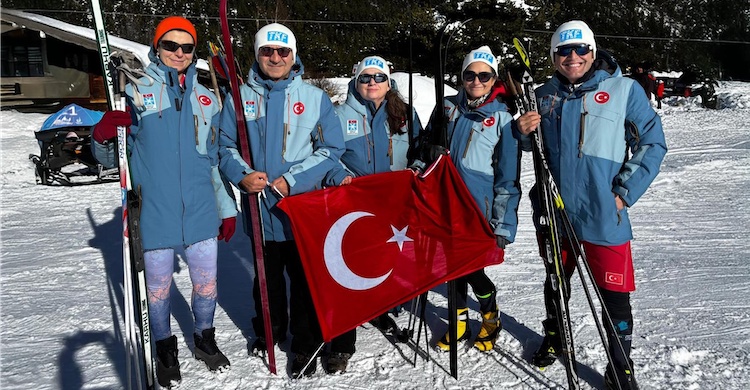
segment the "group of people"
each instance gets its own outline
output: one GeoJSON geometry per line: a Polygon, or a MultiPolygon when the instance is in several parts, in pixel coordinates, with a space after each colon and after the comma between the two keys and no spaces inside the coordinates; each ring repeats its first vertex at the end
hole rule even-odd
{"type": "MultiPolygon", "coordinates": [[[[194,355],[214,371],[231,363],[216,345],[213,323],[216,295],[217,241],[231,239],[236,225],[236,203],[224,181],[234,184],[246,196],[259,196],[272,340],[266,340],[256,268],[253,294],[257,316],[252,320],[255,350],[283,342],[291,334],[292,376],[313,375],[322,338],[308,286],[288,217],[276,206],[279,199],[328,186],[349,185],[355,177],[414,167],[414,143],[430,140],[436,118],[444,118],[447,145],[443,145],[495,234],[498,248],[514,242],[518,223],[517,211],[520,199],[520,161],[522,150],[530,150],[529,133],[542,132],[552,171],[614,323],[624,354],[614,351],[615,365],[607,368],[606,381],[613,389],[615,379],[628,389],[634,389],[629,355],[633,323],[629,298],[635,287],[630,246],[632,236],[627,210],[640,198],[656,175],[666,150],[661,121],[636,83],[622,76],[611,56],[596,47],[594,35],[586,24],[576,20],[561,25],[552,37],[550,53],[556,70],[554,77],[537,90],[539,112],[528,112],[514,119],[506,104],[507,95],[496,58],[487,45],[468,52],[460,70],[461,87],[457,95],[445,98],[424,129],[414,109],[405,103],[391,79],[389,63],[380,56],[367,56],[357,66],[345,103],[335,106],[325,92],[301,80],[304,70],[293,31],[275,22],[259,29],[254,40],[255,61],[239,91],[247,128],[238,129],[232,96],[219,111],[216,95],[197,82],[195,62],[196,30],[186,18],[171,16],[158,23],[152,44],[146,82],[127,86],[128,111],[108,111],[93,131],[95,156],[113,167],[112,149],[118,125],[128,128],[127,145],[133,185],[143,198],[141,220],[151,326],[156,349],[158,381],[163,387],[181,379],[176,338],[170,327],[170,298],[175,248],[183,247],[193,283],[191,304],[194,317],[194,355]],[[238,153],[238,131],[247,133],[252,159],[252,169],[238,153]],[[289,299],[284,272],[289,276],[289,299]]],[[[457,341],[469,339],[468,285],[472,287],[481,311],[481,327],[473,345],[483,352],[492,350],[501,327],[495,285],[482,269],[457,280],[458,300],[457,341]]],[[[356,329],[334,338],[320,358],[327,373],[343,372],[355,351],[356,329]]],[[[558,356],[562,351],[555,312],[549,303],[540,355],[558,356]]],[[[572,275],[572,248],[565,248],[566,276],[572,275]]],[[[450,350],[448,332],[436,342],[439,349],[450,350]]],[[[545,286],[545,297],[550,301],[550,286],[545,286]]]]}

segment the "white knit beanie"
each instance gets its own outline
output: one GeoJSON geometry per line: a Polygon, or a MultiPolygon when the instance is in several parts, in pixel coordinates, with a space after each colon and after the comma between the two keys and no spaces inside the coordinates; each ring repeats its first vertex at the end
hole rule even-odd
{"type": "Polygon", "coordinates": [[[465,56],[463,63],[461,72],[462,74],[471,63],[477,62],[481,62],[485,63],[491,67],[494,71],[496,76],[498,74],[498,70],[497,59],[494,55],[489,47],[485,45],[477,49],[473,50],[465,56]]]}
{"type": "Polygon", "coordinates": [[[390,78],[390,73],[389,66],[386,60],[381,57],[377,56],[370,56],[365,58],[357,64],[357,67],[355,72],[354,79],[358,78],[359,75],[366,69],[373,68],[386,75],[390,78]]]}
{"type": "Polygon", "coordinates": [[[594,58],[596,58],[596,52],[597,48],[593,32],[585,22],[578,20],[574,20],[561,24],[552,36],[551,40],[550,57],[554,62],[554,52],[557,47],[572,44],[587,44],[591,46],[594,58]]]}
{"type": "Polygon", "coordinates": [[[273,46],[286,47],[292,49],[292,58],[296,58],[297,52],[296,38],[291,30],[287,27],[278,23],[272,23],[263,27],[255,34],[254,47],[256,58],[260,57],[258,53],[260,47],[275,45],[273,46]]]}

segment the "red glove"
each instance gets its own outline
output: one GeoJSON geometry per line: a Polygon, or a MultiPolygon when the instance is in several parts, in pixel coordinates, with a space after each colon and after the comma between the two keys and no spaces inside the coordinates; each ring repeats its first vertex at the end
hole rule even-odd
{"type": "Polygon", "coordinates": [[[229,241],[234,234],[236,229],[236,217],[224,218],[219,228],[219,233],[216,240],[225,240],[225,242],[229,242],[229,241]]]}
{"type": "Polygon", "coordinates": [[[101,144],[106,141],[117,137],[117,126],[125,126],[128,135],[130,131],[129,127],[132,123],[132,119],[129,112],[121,111],[107,111],[98,123],[94,127],[92,136],[95,141],[101,144]]]}

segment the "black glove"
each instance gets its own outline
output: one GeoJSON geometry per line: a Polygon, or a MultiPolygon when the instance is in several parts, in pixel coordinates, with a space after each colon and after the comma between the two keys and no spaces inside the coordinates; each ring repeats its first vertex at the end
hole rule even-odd
{"type": "Polygon", "coordinates": [[[505,249],[508,244],[510,244],[510,242],[506,237],[502,236],[496,236],[496,238],[497,246],[502,249],[505,249]]]}

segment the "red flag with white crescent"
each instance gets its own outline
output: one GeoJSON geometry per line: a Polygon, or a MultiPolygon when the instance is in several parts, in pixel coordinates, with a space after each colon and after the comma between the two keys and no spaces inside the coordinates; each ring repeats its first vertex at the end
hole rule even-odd
{"type": "Polygon", "coordinates": [[[497,247],[495,236],[449,158],[443,156],[422,175],[416,175],[409,170],[370,175],[354,179],[350,185],[322,190],[285,198],[278,205],[291,219],[293,231],[311,292],[324,340],[328,341],[440,284],[488,266],[503,262],[503,251],[497,247]]]}

